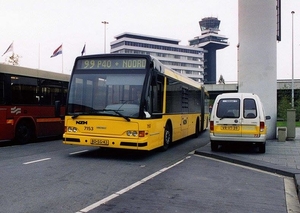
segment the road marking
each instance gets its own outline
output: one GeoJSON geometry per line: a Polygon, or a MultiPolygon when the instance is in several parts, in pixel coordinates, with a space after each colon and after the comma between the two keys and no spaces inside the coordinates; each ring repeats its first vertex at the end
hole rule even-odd
{"type": "Polygon", "coordinates": [[[49,160],[52,158],[43,158],[45,159],[41,159],[27,162],[26,162],[22,164],[26,165],[39,162],[49,160]]]}
{"type": "Polygon", "coordinates": [[[119,191],[103,199],[96,202],[77,212],[75,213],[86,213],[115,198],[129,191],[153,178],[179,164],[190,157],[189,156],[179,161],[168,167],[166,167],[138,181],[119,191]]]}
{"type": "Polygon", "coordinates": [[[280,174],[270,172],[262,170],[263,169],[254,168],[250,166],[238,164],[239,163],[229,162],[225,160],[219,159],[218,159],[211,157],[199,155],[194,155],[197,157],[203,158],[219,162],[235,166],[251,170],[260,172],[261,173],[269,174],[270,175],[280,177],[286,177],[280,174]]]}
{"type": "Polygon", "coordinates": [[[88,151],[90,150],[84,150],[80,151],[69,153],[69,155],[73,155],[83,153],[88,151]]]}

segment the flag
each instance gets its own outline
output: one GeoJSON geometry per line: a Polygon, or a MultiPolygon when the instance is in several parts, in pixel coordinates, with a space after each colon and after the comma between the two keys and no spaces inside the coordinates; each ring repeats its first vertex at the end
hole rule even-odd
{"type": "Polygon", "coordinates": [[[2,56],[6,54],[8,52],[13,52],[13,42],[12,42],[5,52],[4,52],[2,56]]]}
{"type": "Polygon", "coordinates": [[[57,55],[62,54],[62,43],[53,53],[51,57],[50,58],[57,56],[57,55]]]}
{"type": "Polygon", "coordinates": [[[85,54],[85,52],[86,44],[85,44],[81,52],[81,55],[85,54]]]}

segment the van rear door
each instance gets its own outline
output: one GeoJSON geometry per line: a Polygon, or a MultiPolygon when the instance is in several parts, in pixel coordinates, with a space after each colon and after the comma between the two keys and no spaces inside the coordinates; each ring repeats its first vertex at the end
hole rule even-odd
{"type": "Polygon", "coordinates": [[[241,137],[242,133],[242,126],[241,128],[242,120],[240,115],[241,107],[241,102],[239,98],[221,98],[218,102],[215,114],[216,118],[214,120],[214,134],[215,136],[226,137],[241,137]]]}
{"type": "Polygon", "coordinates": [[[243,104],[242,109],[243,107],[242,130],[242,137],[254,138],[259,137],[260,131],[260,120],[259,116],[257,103],[255,99],[251,98],[246,98],[246,96],[243,100],[243,104]]]}

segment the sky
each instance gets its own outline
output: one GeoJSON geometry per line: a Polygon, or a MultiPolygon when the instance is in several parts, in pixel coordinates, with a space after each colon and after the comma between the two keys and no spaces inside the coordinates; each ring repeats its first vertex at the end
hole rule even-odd
{"type": "MultiPolygon", "coordinates": [[[[237,55],[238,33],[238,0],[143,0],[50,0],[0,0],[0,63],[5,63],[12,52],[2,55],[13,41],[14,53],[20,56],[19,66],[52,71],[61,73],[70,74],[76,57],[81,55],[84,44],[86,44],[86,54],[99,54],[110,51],[110,42],[114,41],[117,35],[126,32],[180,40],[180,45],[188,45],[188,41],[201,34],[198,21],[206,17],[216,17],[221,21],[219,34],[228,36],[229,47],[217,51],[217,78],[222,74],[226,83],[237,82],[237,55]],[[58,47],[63,43],[63,54],[50,58],[54,50],[58,47]],[[109,22],[104,26],[103,21],[109,22]]],[[[282,41],[277,43],[277,79],[292,79],[292,18],[291,11],[295,11],[294,18],[294,79],[300,78],[300,0],[282,0],[282,41]]]]}

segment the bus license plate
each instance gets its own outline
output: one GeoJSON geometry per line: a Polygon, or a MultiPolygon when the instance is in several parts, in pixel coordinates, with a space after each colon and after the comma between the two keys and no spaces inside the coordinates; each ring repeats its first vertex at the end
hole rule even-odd
{"type": "Polygon", "coordinates": [[[91,139],[91,144],[94,145],[109,145],[109,140],[97,139],[91,139]]]}
{"type": "Polygon", "coordinates": [[[226,130],[239,131],[239,126],[221,126],[221,130],[226,130]]]}

